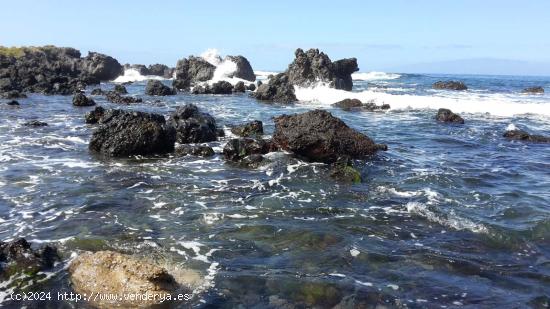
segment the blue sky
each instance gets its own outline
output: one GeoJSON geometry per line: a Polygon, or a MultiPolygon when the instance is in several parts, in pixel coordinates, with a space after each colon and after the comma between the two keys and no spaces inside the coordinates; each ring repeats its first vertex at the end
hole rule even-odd
{"type": "MultiPolygon", "coordinates": [[[[216,48],[223,54],[242,54],[248,58],[255,69],[284,70],[293,57],[293,51],[298,47],[306,48],[317,47],[326,52],[333,60],[344,57],[357,57],[362,71],[407,71],[426,72],[432,70],[453,71],[447,64],[472,60],[477,64],[482,58],[485,64],[482,73],[492,72],[550,75],[550,0],[505,1],[479,0],[444,1],[440,0],[333,1],[286,1],[175,1],[103,0],[89,1],[61,0],[39,1],[20,0],[2,2],[0,45],[12,46],[52,44],[79,48],[84,54],[89,50],[104,52],[113,56],[123,63],[165,63],[174,66],[177,59],[192,54],[199,54],[208,48],[216,48]],[[518,72],[518,63],[526,63],[527,72],[518,72]],[[509,60],[516,64],[508,68],[506,64],[509,60]]],[[[475,70],[473,63],[467,70],[475,70]]]]}

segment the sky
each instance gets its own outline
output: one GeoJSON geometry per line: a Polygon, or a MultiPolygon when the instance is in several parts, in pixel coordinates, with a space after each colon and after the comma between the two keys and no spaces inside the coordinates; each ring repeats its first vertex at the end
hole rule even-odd
{"type": "Polygon", "coordinates": [[[256,70],[284,70],[292,60],[296,48],[318,48],[328,54],[332,60],[349,57],[357,57],[361,71],[505,74],[538,75],[550,75],[550,0],[465,0],[455,1],[433,0],[391,0],[289,1],[285,0],[263,1],[175,1],[106,0],[86,1],[64,0],[20,0],[2,2],[0,45],[12,46],[53,44],[78,48],[85,54],[89,51],[103,52],[116,58],[122,63],[164,63],[175,67],[176,60],[193,54],[197,55],[209,48],[217,48],[222,55],[245,55],[256,70]]]}

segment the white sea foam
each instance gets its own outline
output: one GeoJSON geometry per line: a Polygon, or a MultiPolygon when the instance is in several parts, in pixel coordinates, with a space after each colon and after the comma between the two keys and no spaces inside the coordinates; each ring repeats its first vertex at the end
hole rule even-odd
{"type": "Polygon", "coordinates": [[[352,79],[355,80],[369,81],[378,80],[389,80],[396,79],[401,77],[401,75],[393,73],[377,72],[358,72],[352,74],[352,79]]]}
{"type": "Polygon", "coordinates": [[[512,123],[510,124],[506,127],[506,131],[512,131],[517,130],[517,127],[512,123]]]}
{"type": "Polygon", "coordinates": [[[396,95],[380,92],[370,91],[352,92],[331,88],[325,85],[320,85],[313,87],[295,87],[296,97],[300,100],[302,104],[310,104],[316,106],[329,106],[334,103],[347,98],[358,99],[364,102],[371,101],[378,105],[385,103],[390,104],[391,109],[397,110],[410,109],[432,109],[447,108],[459,113],[488,113],[497,116],[503,116],[507,117],[522,114],[537,114],[546,116],[550,116],[550,104],[533,102],[528,99],[520,99],[500,94],[488,95],[482,96],[471,92],[453,93],[445,93],[441,95],[425,96],[410,95],[408,94],[396,95]]]}
{"type": "Polygon", "coordinates": [[[116,83],[132,82],[150,80],[150,79],[159,80],[164,80],[165,78],[160,76],[152,75],[142,75],[135,69],[130,69],[125,69],[124,71],[124,75],[118,77],[113,81],[116,83]]]}
{"type": "Polygon", "coordinates": [[[257,80],[261,80],[263,81],[267,80],[270,75],[275,75],[279,74],[277,72],[265,71],[254,71],[254,72],[256,76],[257,80]]]}
{"type": "Polygon", "coordinates": [[[415,202],[410,202],[406,204],[406,208],[409,213],[419,215],[423,217],[432,222],[440,224],[458,230],[469,230],[475,233],[488,233],[487,228],[481,224],[476,223],[468,219],[461,217],[457,215],[452,211],[446,216],[441,214],[438,214],[430,209],[427,205],[421,203],[415,202]]]}
{"type": "Polygon", "coordinates": [[[229,59],[222,59],[217,49],[209,48],[199,56],[216,67],[212,79],[207,82],[208,84],[212,84],[219,81],[226,81],[234,85],[239,82],[242,81],[246,83],[250,82],[239,78],[231,77],[237,70],[237,64],[233,61],[229,59]]]}
{"type": "Polygon", "coordinates": [[[211,64],[215,66],[218,66],[222,61],[222,60],[217,49],[214,48],[210,48],[208,49],[202,53],[201,53],[200,57],[202,58],[211,64]]]}

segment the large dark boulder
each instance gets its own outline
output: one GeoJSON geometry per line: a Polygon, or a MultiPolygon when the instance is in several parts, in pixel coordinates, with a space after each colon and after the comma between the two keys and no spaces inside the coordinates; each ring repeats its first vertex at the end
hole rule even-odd
{"type": "Polygon", "coordinates": [[[246,91],[246,87],[243,81],[238,81],[234,86],[232,91],[235,93],[244,93],[246,91]]]}
{"type": "Polygon", "coordinates": [[[349,127],[341,120],[335,117],[329,112],[322,110],[315,110],[304,113],[291,115],[284,115],[274,118],[275,124],[275,131],[273,137],[273,142],[281,148],[294,153],[311,161],[330,163],[334,162],[341,156],[347,155],[351,158],[362,158],[374,154],[379,150],[388,150],[386,145],[377,144],[367,136],[349,127]]]}
{"type": "Polygon", "coordinates": [[[237,70],[233,73],[228,76],[230,77],[234,77],[242,79],[249,81],[255,81],[256,77],[252,68],[248,60],[243,56],[238,55],[240,56],[226,56],[225,60],[229,60],[235,63],[237,67],[237,70]]]}
{"type": "Polygon", "coordinates": [[[99,53],[93,52],[89,52],[88,56],[82,59],[81,67],[83,72],[92,77],[96,78],[101,81],[105,81],[112,80],[116,78],[124,73],[124,68],[117,60],[112,57],[99,53]]]}
{"type": "Polygon", "coordinates": [[[72,104],[75,106],[80,106],[78,107],[87,106],[93,106],[96,104],[94,100],[90,98],[86,97],[84,93],[78,93],[73,97],[72,102],[72,104]]]}
{"type": "Polygon", "coordinates": [[[521,92],[528,94],[544,94],[544,88],[539,86],[535,87],[532,87],[526,88],[521,92]]]}
{"type": "Polygon", "coordinates": [[[177,142],[182,144],[189,143],[199,143],[215,141],[217,140],[217,131],[215,119],[210,114],[200,111],[197,106],[191,104],[187,104],[177,108],[170,117],[169,122],[176,130],[177,142]]]}
{"type": "Polygon", "coordinates": [[[205,60],[199,57],[190,56],[189,58],[185,59],[185,58],[178,61],[176,66],[175,73],[175,79],[173,82],[173,86],[177,89],[182,90],[186,90],[193,84],[210,80],[212,79],[216,67],[205,60]]]}
{"type": "Polygon", "coordinates": [[[436,120],[440,122],[453,123],[464,124],[464,119],[460,116],[452,112],[451,110],[443,108],[440,108],[437,113],[436,118],[436,120]]]}
{"type": "Polygon", "coordinates": [[[163,64],[152,64],[154,65],[149,65],[148,70],[150,75],[160,76],[166,78],[171,78],[173,74],[174,70],[174,69],[167,66],[163,64]]]}
{"type": "Polygon", "coordinates": [[[458,81],[439,81],[435,83],[432,86],[433,89],[444,90],[452,90],[459,91],[466,90],[468,89],[466,85],[462,82],[458,81]]]}
{"type": "Polygon", "coordinates": [[[233,126],[231,129],[231,132],[236,135],[242,137],[250,137],[259,136],[263,135],[263,124],[260,120],[255,120],[250,122],[240,125],[233,126]]]}
{"type": "Polygon", "coordinates": [[[38,249],[33,249],[29,243],[23,238],[22,238],[8,242],[0,241],[0,278],[5,280],[16,274],[22,274],[33,275],[41,271],[47,270],[53,267],[55,262],[60,260],[59,256],[55,247],[48,245],[38,249]]]}
{"type": "Polygon", "coordinates": [[[213,83],[210,87],[210,93],[213,94],[231,94],[233,91],[233,85],[230,83],[226,81],[220,81],[213,83]]]}
{"type": "Polygon", "coordinates": [[[310,86],[318,82],[324,82],[337,89],[352,90],[353,84],[351,74],[359,70],[356,58],[344,59],[334,62],[325,54],[317,49],[311,49],[306,52],[298,48],[295,52],[295,59],[289,66],[286,72],[289,78],[290,84],[305,87],[310,86]]]}
{"type": "Polygon", "coordinates": [[[534,135],[522,130],[516,129],[514,130],[510,130],[505,132],[503,136],[504,137],[511,140],[515,140],[531,142],[540,143],[550,143],[550,137],[546,136],[538,135],[534,135]]]}
{"type": "Polygon", "coordinates": [[[340,108],[344,110],[348,111],[356,109],[361,109],[359,108],[363,107],[363,103],[360,100],[356,99],[345,99],[343,100],[332,104],[332,106],[340,108]]]}
{"type": "Polygon", "coordinates": [[[268,83],[261,84],[252,95],[256,99],[264,101],[268,101],[282,103],[291,103],[297,101],[295,94],[293,85],[290,82],[288,77],[285,73],[281,73],[277,75],[270,78],[268,83]]]}
{"type": "Polygon", "coordinates": [[[176,138],[175,130],[166,123],[164,116],[156,114],[141,112],[117,110],[113,110],[101,117],[101,124],[93,134],[89,144],[89,149],[102,155],[108,157],[124,157],[136,155],[142,155],[165,154],[173,151],[176,138]]]}
{"type": "Polygon", "coordinates": [[[165,85],[160,81],[156,80],[149,80],[147,83],[145,90],[145,94],[149,95],[162,96],[175,95],[176,91],[172,88],[169,87],[165,85]]]}

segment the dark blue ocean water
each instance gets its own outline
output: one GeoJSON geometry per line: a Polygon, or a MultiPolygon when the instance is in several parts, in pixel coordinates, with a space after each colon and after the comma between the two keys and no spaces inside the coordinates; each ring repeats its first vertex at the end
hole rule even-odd
{"type": "MultiPolygon", "coordinates": [[[[220,96],[180,94],[172,97],[143,96],[145,81],[126,86],[131,95],[143,97],[144,103],[127,106],[112,105],[102,97],[93,97],[99,105],[169,114],[177,106],[191,102],[211,113],[222,127],[255,119],[262,120],[268,136],[274,131],[272,116],[325,108],[351,126],[390,148],[371,160],[355,162],[365,181],[352,185],[336,183],[328,177],[328,166],[300,161],[284,153],[269,153],[272,163],[259,169],[243,169],[225,164],[221,155],[206,159],[195,157],[132,158],[123,160],[103,160],[88,152],[87,144],[95,127],[84,123],[84,114],[92,108],[73,108],[70,97],[34,95],[20,101],[20,108],[0,107],[0,239],[7,240],[24,237],[36,244],[49,243],[57,245],[65,259],[32,290],[72,291],[64,268],[72,255],[82,250],[110,249],[143,256],[159,256],[171,266],[192,269],[200,274],[201,282],[195,288],[195,299],[183,306],[241,308],[367,308],[379,306],[418,308],[521,308],[549,303],[550,287],[550,145],[505,140],[502,135],[511,125],[534,133],[550,135],[550,78],[527,77],[398,75],[381,74],[356,80],[354,94],[324,88],[300,89],[296,92],[303,101],[289,106],[266,104],[250,98],[247,94],[220,96]],[[345,112],[329,105],[347,96],[391,104],[389,112],[345,112]],[[443,125],[433,119],[437,107],[450,107],[467,119],[465,125],[443,125]],[[429,85],[440,79],[462,79],[471,89],[465,92],[433,91],[429,85]],[[546,95],[524,95],[520,90],[534,85],[546,87],[546,95]],[[21,124],[35,118],[50,124],[45,128],[30,128],[21,124]]],[[[64,302],[52,302],[42,307],[83,306],[64,302]]],[[[5,281],[0,288],[4,293],[20,289],[5,281]]],[[[209,144],[219,153],[226,140],[209,144]]],[[[19,307],[21,303],[3,302],[7,307],[19,307]]],[[[108,82],[102,88],[113,88],[108,82]]]]}

